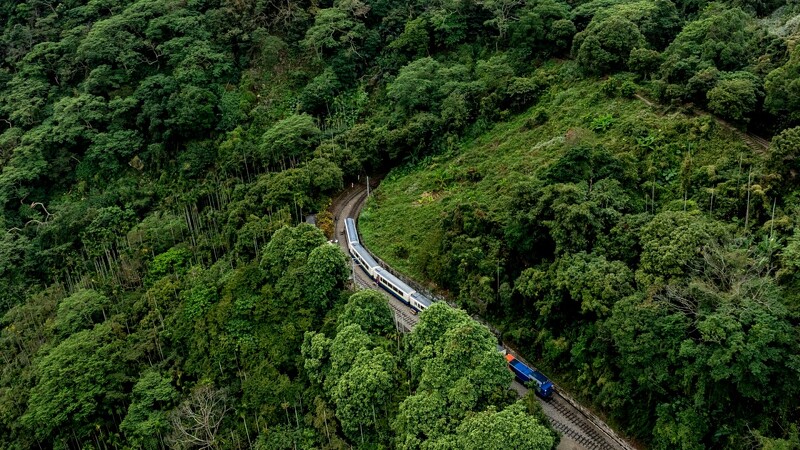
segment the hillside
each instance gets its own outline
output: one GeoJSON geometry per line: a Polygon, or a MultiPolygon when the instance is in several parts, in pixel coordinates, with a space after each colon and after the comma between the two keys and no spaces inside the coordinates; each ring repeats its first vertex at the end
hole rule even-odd
{"type": "Polygon", "coordinates": [[[688,115],[678,110],[646,105],[614,79],[598,83],[576,77],[572,61],[548,66],[543,71],[552,83],[533,108],[437,155],[392,170],[375,192],[359,218],[365,244],[392,266],[420,280],[427,280],[465,309],[488,318],[504,332],[504,339],[521,347],[573,391],[615,419],[627,431],[657,447],[708,445],[736,448],[749,438],[743,427],[769,426],[778,410],[794,416],[780,392],[794,392],[798,296],[794,276],[794,212],[798,206],[793,192],[775,184],[776,175],[767,153],[753,150],[737,134],[705,115],[688,115]]]}
{"type": "Polygon", "coordinates": [[[519,401],[507,388],[510,376],[489,332],[460,311],[436,306],[407,337],[393,328],[382,298],[352,291],[346,255],[329,244],[336,218],[327,208],[344,187],[367,176],[391,173],[364,219],[377,249],[403,269],[439,285],[472,312],[482,312],[516,341],[653,448],[796,446],[798,355],[797,203],[800,131],[798,5],[786,1],[592,0],[340,0],[275,2],[258,0],[0,0],[0,449],[211,448],[215,449],[382,448],[489,448],[502,439],[509,448],[551,449],[559,440],[530,397],[519,401]],[[768,151],[754,153],[708,118],[683,115],[707,109],[735,126],[773,139],[768,151]],[[663,106],[654,111],[630,97],[637,91],[663,106]],[[402,213],[421,224],[412,231],[397,219],[402,213]],[[317,229],[303,222],[316,214],[317,229]]]}
{"type": "MultiPolygon", "coordinates": [[[[740,159],[745,168],[763,159],[732,133],[717,124],[706,113],[698,116],[651,106],[633,97],[633,91],[623,94],[617,81],[612,79],[602,83],[585,79],[576,74],[573,62],[548,65],[543,71],[554,83],[531,110],[494,125],[488,132],[466,138],[452,148],[418,162],[402,165],[387,176],[361,215],[362,232],[383,259],[404,272],[421,279],[436,279],[430,272],[430,260],[440,255],[444,229],[460,209],[478,224],[481,220],[500,229],[474,230],[475,234],[486,233],[502,239],[502,229],[508,224],[515,196],[519,190],[542,178],[559,163],[564,171],[574,170],[578,179],[583,171],[599,170],[590,159],[591,147],[601,147],[638,174],[628,173],[637,195],[633,198],[640,210],[651,210],[654,191],[657,204],[664,205],[683,198],[693,176],[682,177],[684,171],[711,171],[711,183],[738,175],[740,159]],[[580,160],[560,160],[573,148],[584,149],[580,160]]],[[[710,210],[712,184],[704,179],[709,186],[691,185],[690,208],[710,210]]]]}

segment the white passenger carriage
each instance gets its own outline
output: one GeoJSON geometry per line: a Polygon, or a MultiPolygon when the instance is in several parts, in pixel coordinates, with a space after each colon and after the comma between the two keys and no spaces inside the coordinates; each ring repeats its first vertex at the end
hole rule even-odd
{"type": "Polygon", "coordinates": [[[390,293],[416,311],[421,311],[431,305],[431,301],[425,296],[419,293],[413,289],[404,282],[380,266],[377,262],[361,244],[359,240],[354,218],[345,218],[345,226],[349,251],[354,258],[375,281],[390,293]]]}

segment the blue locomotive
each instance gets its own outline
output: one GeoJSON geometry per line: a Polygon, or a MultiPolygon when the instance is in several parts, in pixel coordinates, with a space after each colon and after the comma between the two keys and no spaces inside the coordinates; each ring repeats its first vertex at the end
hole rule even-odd
{"type": "Polygon", "coordinates": [[[517,359],[512,354],[506,354],[506,358],[510,369],[515,375],[516,379],[524,385],[533,388],[537,395],[545,399],[551,398],[554,391],[553,383],[544,375],[540,372],[536,371],[517,359]]]}

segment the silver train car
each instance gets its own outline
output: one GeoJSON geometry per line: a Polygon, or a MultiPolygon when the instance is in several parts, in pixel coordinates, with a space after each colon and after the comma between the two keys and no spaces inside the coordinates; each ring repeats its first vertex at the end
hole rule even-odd
{"type": "Polygon", "coordinates": [[[356,227],[355,220],[351,218],[345,218],[345,226],[348,248],[352,256],[358,263],[369,275],[374,280],[388,292],[410,307],[416,312],[422,311],[432,304],[431,300],[413,289],[401,280],[379,265],[361,244],[358,235],[356,227]]]}

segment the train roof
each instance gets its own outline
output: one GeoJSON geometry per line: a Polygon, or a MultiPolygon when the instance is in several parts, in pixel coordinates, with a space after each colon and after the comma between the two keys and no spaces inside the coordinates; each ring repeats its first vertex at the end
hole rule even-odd
{"type": "Polygon", "coordinates": [[[431,306],[432,302],[432,301],[425,296],[418,292],[417,292],[412,295],[412,296],[416,301],[426,308],[431,306]]]}
{"type": "Polygon", "coordinates": [[[355,220],[349,217],[345,219],[345,225],[348,241],[350,243],[356,244],[360,243],[356,229],[355,220]]]}
{"type": "Polygon", "coordinates": [[[414,290],[404,282],[383,268],[379,268],[375,270],[382,278],[390,282],[406,293],[414,292],[414,290]]]}
{"type": "Polygon", "coordinates": [[[539,383],[544,384],[550,382],[550,381],[545,375],[540,372],[533,370],[531,374],[532,377],[536,379],[539,383]]]}
{"type": "Polygon", "coordinates": [[[532,368],[521,361],[515,358],[509,354],[506,357],[510,364],[514,365],[519,371],[530,379],[535,379],[541,384],[551,382],[545,375],[538,371],[532,368]]]}
{"type": "Polygon", "coordinates": [[[378,266],[378,263],[376,261],[363,246],[357,243],[353,243],[351,246],[355,252],[357,252],[369,268],[378,266]]]}
{"type": "Polygon", "coordinates": [[[407,284],[383,268],[379,268],[375,270],[382,278],[390,282],[406,293],[412,293],[411,297],[421,304],[425,308],[430,307],[432,303],[430,299],[418,292],[417,292],[407,284]]]}

